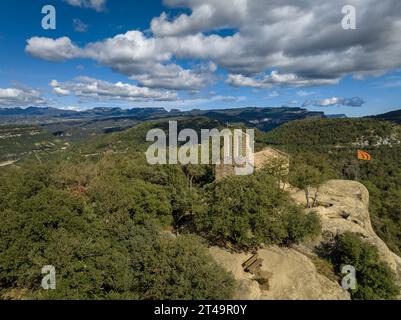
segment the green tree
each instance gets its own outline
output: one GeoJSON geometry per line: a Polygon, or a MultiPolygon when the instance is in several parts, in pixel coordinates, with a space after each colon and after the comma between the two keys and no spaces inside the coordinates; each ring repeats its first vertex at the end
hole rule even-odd
{"type": "Polygon", "coordinates": [[[194,221],[198,231],[213,241],[219,243],[230,243],[244,247],[250,247],[262,244],[279,244],[299,242],[306,237],[315,235],[319,229],[319,221],[314,214],[306,214],[298,207],[292,204],[288,194],[277,188],[277,184],[274,178],[263,172],[259,172],[254,175],[244,177],[236,176],[223,179],[208,186],[206,190],[204,205],[194,217],[194,221]]]}
{"type": "Polygon", "coordinates": [[[276,178],[278,188],[282,187],[284,190],[287,182],[288,182],[289,170],[289,166],[288,159],[283,158],[279,157],[272,157],[274,158],[268,160],[264,162],[262,170],[266,172],[268,174],[276,178]]]}
{"type": "Polygon", "coordinates": [[[293,157],[290,166],[290,173],[289,180],[292,185],[304,191],[306,199],[307,207],[308,208],[316,207],[318,203],[318,198],[321,185],[330,178],[336,176],[324,157],[319,156],[309,152],[299,153],[294,159],[293,157]]]}

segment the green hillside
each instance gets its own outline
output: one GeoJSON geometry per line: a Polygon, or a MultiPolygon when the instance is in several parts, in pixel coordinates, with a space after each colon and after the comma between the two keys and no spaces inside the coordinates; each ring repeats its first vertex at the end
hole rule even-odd
{"type": "Polygon", "coordinates": [[[372,119],[317,119],[299,120],[287,123],[278,128],[264,135],[266,143],[277,145],[285,145],[289,146],[296,145],[306,145],[319,147],[342,146],[351,146],[355,144],[365,145],[371,147],[383,143],[383,139],[389,138],[389,143],[393,140],[393,144],[397,144],[396,140],[401,137],[401,127],[386,121],[380,121],[372,119]]]}
{"type": "Polygon", "coordinates": [[[401,110],[398,110],[394,111],[371,117],[373,118],[381,120],[385,120],[393,122],[399,124],[401,124],[401,110]]]}
{"type": "Polygon", "coordinates": [[[0,126],[0,161],[16,160],[33,153],[52,149],[61,144],[51,133],[39,127],[31,126],[0,126]]]}

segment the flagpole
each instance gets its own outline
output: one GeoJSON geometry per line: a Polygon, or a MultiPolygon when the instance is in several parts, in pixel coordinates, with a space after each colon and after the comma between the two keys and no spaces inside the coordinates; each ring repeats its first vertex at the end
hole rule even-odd
{"type": "Polygon", "coordinates": [[[360,166],[360,162],[358,159],[357,162],[358,165],[357,166],[356,177],[356,181],[359,181],[359,176],[360,166]]]}

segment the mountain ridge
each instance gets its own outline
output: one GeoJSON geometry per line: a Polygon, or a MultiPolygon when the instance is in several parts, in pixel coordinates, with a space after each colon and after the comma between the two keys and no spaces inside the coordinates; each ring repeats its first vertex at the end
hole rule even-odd
{"type": "Polygon", "coordinates": [[[384,120],[392,122],[399,124],[401,124],[401,109],[399,110],[397,110],[373,116],[370,117],[376,119],[384,120]]]}
{"type": "Polygon", "coordinates": [[[224,109],[213,109],[205,110],[195,109],[188,111],[182,111],[175,109],[168,111],[163,108],[134,108],[130,109],[114,108],[96,108],[82,111],[66,110],[51,108],[46,108],[30,107],[25,109],[19,108],[0,108],[0,125],[25,124],[50,124],[74,120],[75,121],[107,120],[126,119],[139,121],[143,121],[173,117],[187,117],[202,116],[228,123],[242,123],[250,127],[255,127],[266,132],[282,124],[290,121],[311,118],[322,118],[326,117],[323,111],[310,111],[304,108],[283,106],[272,108],[252,107],[224,109]]]}

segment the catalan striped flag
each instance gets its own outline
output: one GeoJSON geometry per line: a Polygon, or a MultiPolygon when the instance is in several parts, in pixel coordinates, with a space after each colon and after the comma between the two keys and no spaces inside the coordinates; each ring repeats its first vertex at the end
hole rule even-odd
{"type": "Polygon", "coordinates": [[[357,156],[358,160],[369,161],[373,160],[372,159],[371,155],[365,151],[361,150],[358,150],[357,152],[357,156]]]}

